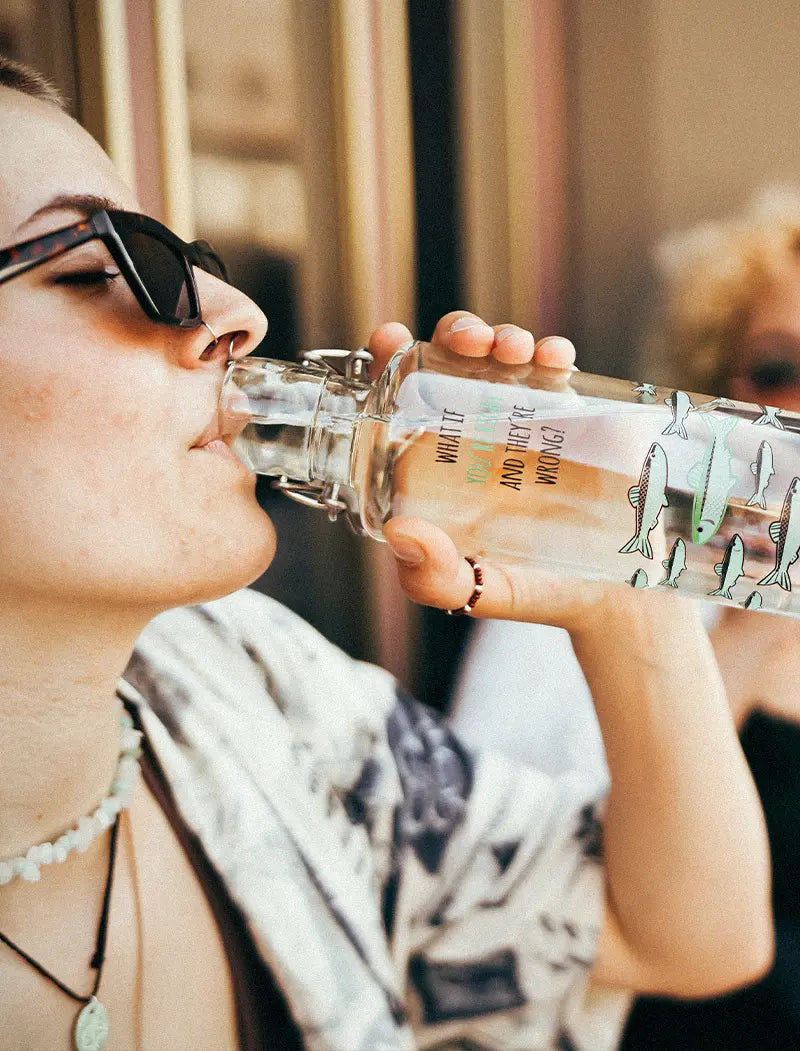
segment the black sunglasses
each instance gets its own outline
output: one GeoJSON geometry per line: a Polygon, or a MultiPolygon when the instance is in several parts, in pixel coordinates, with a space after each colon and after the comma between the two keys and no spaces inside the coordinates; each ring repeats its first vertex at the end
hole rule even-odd
{"type": "Polygon", "coordinates": [[[792,360],[778,358],[763,361],[751,368],[748,374],[748,378],[755,387],[763,391],[776,391],[785,389],[796,385],[800,377],[797,364],[792,360]]]}
{"type": "Polygon", "coordinates": [[[154,321],[179,327],[192,328],[202,325],[201,307],[193,271],[195,266],[225,282],[229,282],[225,265],[206,241],[184,242],[165,226],[150,217],[122,210],[99,210],[80,222],[0,251],[0,284],[91,240],[98,239],[104,243],[146,315],[154,321]]]}

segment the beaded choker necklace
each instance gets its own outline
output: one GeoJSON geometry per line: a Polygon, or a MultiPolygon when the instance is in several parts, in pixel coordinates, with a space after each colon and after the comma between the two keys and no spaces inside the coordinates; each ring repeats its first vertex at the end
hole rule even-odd
{"type": "Polygon", "coordinates": [[[63,862],[74,850],[83,854],[101,833],[112,826],[121,810],[130,806],[135,775],[138,769],[138,759],[141,754],[140,741],[143,734],[133,727],[133,721],[124,709],[120,714],[120,752],[116,772],[108,795],[92,814],[80,818],[77,825],[52,842],[46,842],[32,846],[26,854],[0,861],[0,887],[16,878],[35,883],[41,879],[40,866],[63,862]]]}
{"type": "Polygon", "coordinates": [[[52,843],[48,842],[32,846],[25,855],[0,861],[0,884],[6,884],[16,877],[33,883],[40,880],[40,866],[64,861],[72,851],[85,852],[93,841],[107,828],[111,828],[109,859],[102,910],[91,967],[97,971],[91,994],[81,995],[72,990],[4,934],[0,933],[0,941],[71,998],[84,1005],[77,1017],[73,1035],[75,1051],[98,1051],[104,1046],[108,1036],[108,1013],[97,997],[101,981],[105,952],[113,875],[121,810],[130,806],[134,779],[141,753],[140,743],[142,734],[135,729],[128,713],[122,710],[120,714],[120,753],[115,776],[109,794],[91,816],[81,818],[77,826],[52,843]]]}

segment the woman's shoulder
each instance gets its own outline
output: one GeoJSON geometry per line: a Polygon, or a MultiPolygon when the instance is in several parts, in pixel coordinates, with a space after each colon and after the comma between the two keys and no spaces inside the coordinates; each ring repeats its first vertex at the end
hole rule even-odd
{"type": "Polygon", "coordinates": [[[194,605],[173,608],[158,615],[148,624],[137,641],[136,649],[151,654],[159,652],[194,651],[198,656],[209,655],[222,649],[244,649],[253,656],[272,661],[295,651],[335,654],[340,652],[307,622],[285,606],[264,594],[245,588],[216,600],[194,605]]]}

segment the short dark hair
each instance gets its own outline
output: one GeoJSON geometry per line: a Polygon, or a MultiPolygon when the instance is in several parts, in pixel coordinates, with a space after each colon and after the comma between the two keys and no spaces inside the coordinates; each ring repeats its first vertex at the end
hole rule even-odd
{"type": "Polygon", "coordinates": [[[51,103],[66,111],[66,103],[60,91],[48,80],[36,70],[20,62],[0,54],[0,86],[4,86],[43,101],[51,103]]]}

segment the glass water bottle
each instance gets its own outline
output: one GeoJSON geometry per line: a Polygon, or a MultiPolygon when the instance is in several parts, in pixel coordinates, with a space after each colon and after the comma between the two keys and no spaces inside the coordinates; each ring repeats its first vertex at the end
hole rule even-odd
{"type": "Polygon", "coordinates": [[[358,530],[380,540],[384,524],[397,515],[424,518],[448,532],[461,553],[505,564],[532,562],[558,575],[662,588],[696,598],[800,616],[800,418],[788,411],[533,364],[510,366],[491,358],[466,358],[434,344],[416,342],[396,353],[374,384],[366,380],[367,352],[314,351],[300,365],[249,357],[229,366],[220,406],[226,430],[239,433],[233,448],[250,470],[278,477],[277,485],[298,500],[326,508],[331,518],[344,511],[358,530]]]}

